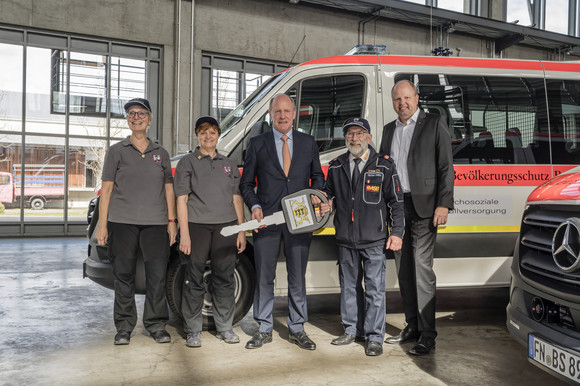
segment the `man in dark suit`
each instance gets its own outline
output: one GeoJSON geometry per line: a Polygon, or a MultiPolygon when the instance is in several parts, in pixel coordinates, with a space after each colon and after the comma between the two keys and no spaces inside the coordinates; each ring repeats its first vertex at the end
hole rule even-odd
{"type": "Polygon", "coordinates": [[[394,109],[398,115],[398,119],[384,126],[380,154],[388,154],[394,159],[404,193],[405,219],[405,231],[402,250],[395,253],[400,288],[404,306],[406,326],[399,335],[385,339],[387,343],[398,344],[419,340],[408,352],[414,355],[426,355],[435,347],[436,330],[435,325],[435,308],[436,278],[433,269],[433,259],[437,230],[437,226],[446,224],[449,209],[453,209],[453,194],[454,174],[451,144],[447,124],[442,116],[427,114],[418,108],[419,95],[414,84],[406,79],[396,83],[391,92],[394,109]]]}
{"type": "MultiPolygon", "coordinates": [[[[263,217],[281,210],[281,198],[287,195],[306,188],[322,189],[324,185],[324,176],[320,165],[318,149],[313,137],[291,129],[297,110],[292,100],[286,94],[278,94],[270,102],[269,114],[273,122],[273,130],[250,139],[247,147],[240,187],[245,202],[252,212],[252,218],[261,221],[263,217]],[[258,186],[255,193],[256,181],[258,186]]],[[[282,224],[260,229],[254,233],[253,241],[257,282],[255,290],[253,309],[254,317],[259,324],[259,331],[245,344],[248,349],[257,348],[272,341],[274,290],[275,271],[281,242],[283,239],[288,279],[289,315],[287,319],[289,330],[289,340],[304,349],[313,350],[317,347],[305,332],[303,324],[308,320],[307,309],[305,275],[312,233],[294,235],[290,234],[286,225],[282,224]]]]}

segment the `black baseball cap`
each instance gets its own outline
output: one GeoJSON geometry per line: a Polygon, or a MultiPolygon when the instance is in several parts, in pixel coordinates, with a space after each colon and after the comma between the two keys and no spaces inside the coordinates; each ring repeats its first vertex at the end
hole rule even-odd
{"type": "Polygon", "coordinates": [[[124,106],[125,111],[126,111],[132,106],[138,105],[143,107],[147,109],[150,112],[152,112],[150,104],[148,100],[143,98],[136,98],[129,100],[124,106]]]}
{"type": "Polygon", "coordinates": [[[343,124],[343,135],[347,133],[348,128],[355,126],[360,127],[364,129],[370,134],[371,130],[370,125],[366,119],[362,118],[348,118],[343,124]]]}
{"type": "Polygon", "coordinates": [[[210,116],[201,116],[203,117],[198,118],[195,125],[196,128],[200,126],[200,125],[204,123],[208,123],[214,126],[220,127],[219,124],[216,119],[210,116]]]}

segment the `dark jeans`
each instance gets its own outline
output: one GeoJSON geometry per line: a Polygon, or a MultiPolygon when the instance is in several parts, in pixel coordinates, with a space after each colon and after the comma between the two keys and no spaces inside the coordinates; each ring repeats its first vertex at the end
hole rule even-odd
{"type": "Polygon", "coordinates": [[[135,301],[135,279],[138,254],[142,254],[145,266],[146,284],[146,297],[143,315],[143,323],[148,332],[153,332],[164,329],[169,317],[166,299],[166,273],[169,255],[169,239],[166,225],[137,225],[108,222],[108,229],[111,240],[111,255],[113,259],[114,287],[115,292],[114,319],[117,331],[124,331],[131,332],[135,327],[137,320],[137,313],[135,301]]]}

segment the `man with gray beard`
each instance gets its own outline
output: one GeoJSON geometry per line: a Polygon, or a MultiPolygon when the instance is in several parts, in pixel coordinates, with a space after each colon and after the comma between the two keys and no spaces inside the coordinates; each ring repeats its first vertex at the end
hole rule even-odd
{"type": "Polygon", "coordinates": [[[348,150],[346,153],[331,161],[324,190],[329,199],[329,204],[321,204],[322,213],[334,210],[334,222],[338,247],[339,275],[341,290],[341,317],[346,332],[331,342],[335,345],[347,345],[356,340],[366,340],[365,354],[369,356],[381,356],[385,330],[385,274],[386,264],[385,249],[396,250],[401,249],[404,226],[403,196],[394,163],[388,155],[380,156],[369,144],[372,138],[368,121],[362,118],[350,118],[343,124],[343,131],[348,150]]]}

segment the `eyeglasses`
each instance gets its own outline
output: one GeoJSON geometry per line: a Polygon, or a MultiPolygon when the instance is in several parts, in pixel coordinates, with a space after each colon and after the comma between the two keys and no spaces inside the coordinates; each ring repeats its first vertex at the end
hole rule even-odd
{"type": "Polygon", "coordinates": [[[353,137],[359,138],[359,139],[364,137],[365,134],[367,134],[367,131],[360,131],[356,132],[347,132],[345,136],[347,138],[355,138],[353,137]]]}
{"type": "Polygon", "coordinates": [[[136,116],[140,117],[138,118],[143,118],[147,116],[149,113],[146,111],[131,111],[127,113],[127,117],[132,118],[133,118],[136,116]]]}

